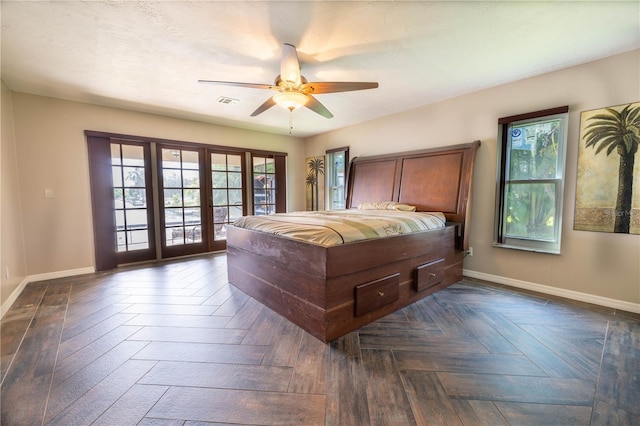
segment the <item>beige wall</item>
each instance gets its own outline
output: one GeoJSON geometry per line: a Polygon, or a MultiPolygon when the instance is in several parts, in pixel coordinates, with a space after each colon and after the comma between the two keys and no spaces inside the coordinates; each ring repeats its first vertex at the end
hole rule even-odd
{"type": "Polygon", "coordinates": [[[0,300],[4,314],[5,303],[22,285],[26,284],[25,280],[27,275],[26,264],[26,255],[24,246],[23,231],[17,164],[16,145],[13,121],[12,94],[3,82],[1,88],[1,124],[0,157],[1,162],[0,177],[0,266],[0,300]],[[8,270],[8,278],[6,274],[8,270]]]}
{"type": "Polygon", "coordinates": [[[26,249],[26,269],[29,276],[67,271],[83,270],[94,266],[94,255],[87,150],[84,131],[89,130],[229,146],[271,150],[288,153],[288,209],[298,209],[305,205],[302,197],[304,168],[303,141],[297,138],[236,129],[189,121],[13,92],[13,104],[20,198],[24,223],[24,238],[26,249]],[[44,189],[53,189],[54,198],[44,198],[44,189]]]}
{"type": "Polygon", "coordinates": [[[483,142],[478,152],[473,189],[471,244],[474,250],[473,257],[467,257],[463,262],[467,275],[491,279],[572,296],[573,292],[622,302],[622,307],[640,308],[640,236],[578,231],[573,231],[580,111],[640,101],[640,51],[634,51],[603,60],[504,85],[314,137],[305,141],[305,157],[322,155],[327,149],[350,145],[350,157],[465,143],[477,139],[483,142]],[[497,118],[569,104],[570,110],[561,256],[492,247],[495,190],[497,118]]]}

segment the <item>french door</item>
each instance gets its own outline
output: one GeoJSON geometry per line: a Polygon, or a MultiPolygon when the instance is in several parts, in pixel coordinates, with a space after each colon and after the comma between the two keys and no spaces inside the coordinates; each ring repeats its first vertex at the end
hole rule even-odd
{"type": "Polygon", "coordinates": [[[228,225],[249,212],[263,215],[286,210],[285,172],[285,156],[259,152],[250,158],[245,151],[203,145],[139,138],[131,139],[103,133],[86,131],[88,145],[96,266],[97,270],[111,269],[121,264],[175,257],[226,249],[226,234],[228,225]],[[262,176],[267,184],[260,189],[249,183],[250,179],[262,176]]]}
{"type": "Polygon", "coordinates": [[[237,153],[209,150],[209,161],[211,196],[210,210],[209,212],[213,226],[212,233],[210,237],[211,244],[210,249],[214,251],[226,249],[226,233],[227,225],[246,214],[244,199],[245,195],[246,181],[244,169],[245,157],[243,153],[237,153]]]}
{"type": "Polygon", "coordinates": [[[127,141],[113,140],[110,145],[113,198],[113,216],[115,221],[116,255],[118,264],[155,259],[155,242],[153,204],[148,202],[153,200],[151,180],[150,157],[150,150],[148,145],[127,141]]]}
{"type": "Polygon", "coordinates": [[[205,252],[208,246],[207,235],[209,224],[206,218],[206,201],[204,163],[204,148],[186,148],[178,146],[158,146],[158,159],[159,191],[161,199],[160,217],[161,227],[161,244],[162,258],[172,257],[205,252]]]}
{"type": "Polygon", "coordinates": [[[226,226],[245,214],[244,201],[244,153],[234,153],[210,149],[163,145],[158,147],[160,185],[162,197],[161,219],[162,257],[166,258],[210,251],[222,250],[226,249],[226,226]]]}

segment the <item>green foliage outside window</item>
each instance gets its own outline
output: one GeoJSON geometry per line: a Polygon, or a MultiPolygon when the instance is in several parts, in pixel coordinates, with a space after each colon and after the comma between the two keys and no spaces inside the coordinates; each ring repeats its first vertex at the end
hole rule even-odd
{"type": "Polygon", "coordinates": [[[555,203],[556,188],[553,180],[557,179],[558,145],[560,119],[546,122],[537,122],[532,124],[511,128],[511,137],[509,172],[506,187],[507,193],[506,212],[506,235],[510,237],[529,238],[543,240],[555,240],[555,228],[554,219],[556,214],[555,203]]]}

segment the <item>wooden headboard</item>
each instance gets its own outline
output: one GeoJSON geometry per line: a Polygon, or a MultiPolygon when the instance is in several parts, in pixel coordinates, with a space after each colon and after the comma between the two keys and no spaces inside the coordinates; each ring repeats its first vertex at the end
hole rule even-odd
{"type": "Polygon", "coordinates": [[[351,161],[348,179],[347,208],[356,208],[361,202],[395,201],[416,206],[417,211],[444,212],[448,222],[460,224],[460,249],[467,250],[469,243],[469,231],[472,178],[476,152],[480,145],[480,140],[471,143],[424,150],[355,158],[351,161]]]}

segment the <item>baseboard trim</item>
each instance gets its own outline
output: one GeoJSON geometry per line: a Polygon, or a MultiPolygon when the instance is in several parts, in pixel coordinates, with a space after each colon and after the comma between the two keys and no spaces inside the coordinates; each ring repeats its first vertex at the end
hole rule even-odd
{"type": "Polygon", "coordinates": [[[95,272],[95,267],[84,267],[86,268],[81,268],[70,270],[59,271],[47,273],[32,275],[28,276],[27,278],[29,282],[34,282],[47,280],[67,277],[86,274],[91,274],[95,272]]]}
{"type": "Polygon", "coordinates": [[[6,301],[1,305],[0,310],[0,318],[3,318],[6,313],[13,304],[29,282],[28,278],[25,278],[18,286],[10,295],[6,301]]]}
{"type": "Polygon", "coordinates": [[[633,303],[575,291],[558,288],[530,282],[503,277],[465,269],[464,268],[463,275],[471,278],[475,278],[496,283],[556,296],[583,302],[612,308],[628,312],[636,313],[640,313],[640,303],[633,303]]]}
{"type": "Polygon", "coordinates": [[[28,283],[34,282],[80,275],[95,273],[95,267],[87,267],[85,268],[81,268],[70,270],[59,271],[48,273],[32,275],[26,277],[11,294],[7,300],[0,306],[0,318],[4,317],[5,314],[17,299],[28,283]]]}

